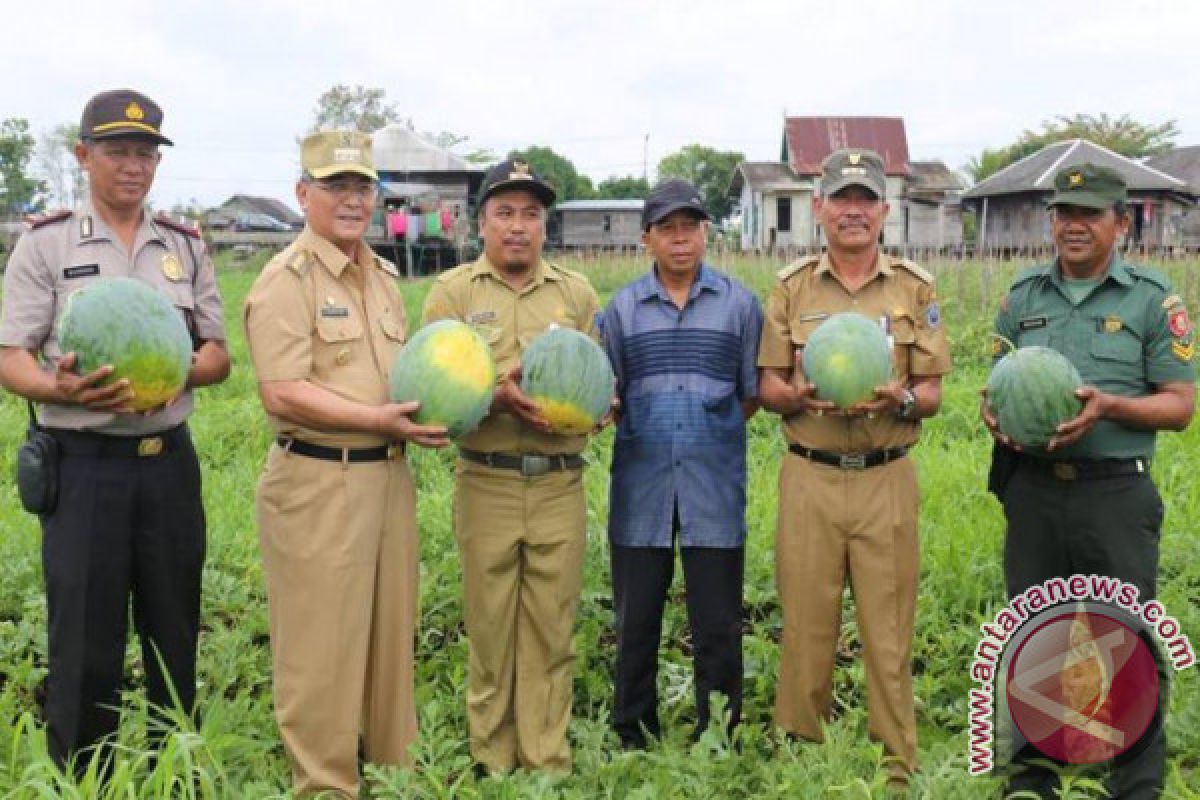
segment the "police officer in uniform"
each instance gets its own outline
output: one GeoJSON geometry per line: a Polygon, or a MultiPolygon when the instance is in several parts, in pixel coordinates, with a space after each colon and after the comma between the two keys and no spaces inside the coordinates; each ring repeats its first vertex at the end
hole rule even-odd
{"type": "Polygon", "coordinates": [[[302,177],[295,190],[307,224],[301,235],[265,266],[246,299],[243,318],[262,401],[275,436],[257,492],[257,516],[268,595],[276,713],[298,796],[330,792],[342,798],[359,797],[358,747],[369,762],[406,765],[416,733],[413,651],[418,597],[418,545],[413,482],[405,458],[406,441],[436,448],[448,444],[445,428],[418,425],[409,418],[417,405],[389,403],[388,372],[406,337],[406,320],[394,265],[374,254],[364,240],[378,193],[369,135],[351,131],[313,133],[302,142],[302,177]]]}
{"type": "Polygon", "coordinates": [[[570,716],[574,656],[571,635],[581,588],[586,526],[581,453],[587,437],[553,435],[534,403],[520,391],[519,361],[524,347],[551,325],[570,327],[596,337],[597,296],[584,277],[541,259],[546,217],[556,193],[523,162],[508,160],[497,165],[484,177],[479,215],[484,252],[478,260],[446,272],[437,279],[425,301],[425,322],[452,317],[476,326],[490,344],[500,375],[492,408],[478,429],[460,440],[455,503],[455,529],[463,564],[466,626],[470,644],[468,718],[472,754],[481,769],[501,772],[517,766],[563,771],[571,767],[566,731],[570,716]]]}
{"type": "MultiPolygon", "coordinates": [[[[1050,202],[1057,260],[1022,272],[1002,302],[995,326],[997,333],[1018,347],[1042,344],[1063,353],[1077,368],[1085,385],[1076,392],[1084,406],[1077,417],[1061,425],[1043,453],[1018,452],[998,428],[984,398],[982,417],[998,442],[991,487],[1003,503],[1007,526],[1004,562],[1009,597],[1053,577],[1088,573],[1118,578],[1137,586],[1142,604],[1155,597],[1163,504],[1149,473],[1157,431],[1186,429],[1193,415],[1195,330],[1182,301],[1162,274],[1125,262],[1116,250],[1129,225],[1125,182],[1117,171],[1089,163],[1063,169],[1055,177],[1055,192],[1050,202]]],[[[1118,758],[1106,780],[1111,797],[1155,798],[1162,790],[1166,750],[1160,715],[1145,746],[1118,758]]],[[[1020,771],[1010,780],[1010,789],[1031,791],[1044,797],[1055,797],[1056,773],[1026,760],[1043,756],[1028,748],[1015,756],[1020,771]]],[[[997,338],[997,356],[1004,344],[997,338]]]]}
{"type": "Polygon", "coordinates": [[[776,552],[777,581],[784,621],[776,711],[778,726],[796,736],[820,742],[822,723],[830,719],[832,677],[843,590],[847,577],[854,595],[866,663],[870,735],[884,744],[891,784],[900,788],[916,765],[917,746],[910,658],[919,567],[917,533],[918,492],[915,468],[906,453],[918,440],[921,419],[934,415],[940,406],[942,377],[951,365],[932,277],[913,262],[884,255],[877,244],[888,211],[882,158],[868,150],[839,150],[825,160],[816,212],[828,243],[827,251],[784,269],[768,299],[759,356],[761,400],[765,408],[781,413],[788,450],[781,467],[776,552]],[[880,321],[894,345],[893,380],[876,389],[876,397],[843,413],[816,398],[800,367],[807,337],[831,314],[850,310],[880,321]]]}
{"type": "Polygon", "coordinates": [[[39,405],[39,420],[57,442],[60,491],[56,507],[41,515],[49,626],[46,716],[49,754],[60,766],[116,730],[131,595],[134,624],[142,644],[148,699],[153,704],[172,706],[171,686],[189,713],[195,701],[195,665],[205,533],[199,465],[185,421],[192,410],[192,389],[220,382],[229,374],[222,310],[213,268],[197,230],[151,212],[144,206],[161,156],[158,146],[172,144],[161,132],[163,113],[157,104],[139,92],[123,88],[94,95],[83,110],[75,154],[88,178],[88,196],[82,207],[37,218],[15,246],[4,279],[3,318],[0,322],[0,384],[39,405]],[[194,342],[193,362],[184,391],[171,403],[144,413],[131,413],[132,391],[125,380],[102,385],[113,369],[109,364],[83,376],[76,373],[77,354],[61,352],[55,328],[71,293],[98,280],[126,276],[145,282],[166,297],[185,318],[194,342]]]}

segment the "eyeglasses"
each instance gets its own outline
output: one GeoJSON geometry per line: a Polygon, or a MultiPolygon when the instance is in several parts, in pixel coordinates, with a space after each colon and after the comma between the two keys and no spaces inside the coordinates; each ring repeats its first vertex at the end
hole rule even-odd
{"type": "Polygon", "coordinates": [[[364,199],[373,198],[378,191],[378,184],[374,182],[367,182],[337,179],[339,180],[312,180],[312,184],[331,194],[334,198],[340,201],[347,200],[352,196],[364,199]]]}

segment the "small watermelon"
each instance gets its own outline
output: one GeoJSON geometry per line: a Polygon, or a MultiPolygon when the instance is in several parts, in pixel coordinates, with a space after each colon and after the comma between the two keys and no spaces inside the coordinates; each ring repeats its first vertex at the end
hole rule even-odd
{"type": "Polygon", "coordinates": [[[609,409],[615,386],[615,378],[606,353],[590,337],[574,329],[552,326],[531,342],[522,355],[522,391],[539,405],[541,412],[557,434],[585,434],[592,430],[609,409]]]}
{"type": "Polygon", "coordinates": [[[191,364],[192,341],[182,316],[167,298],[146,283],[130,278],[119,277],[96,280],[69,295],[56,334],[62,351],[77,353],[77,372],[86,374],[110,363],[115,369],[104,384],[126,378],[135,394],[130,406],[137,411],[145,411],[161,405],[174,397],[184,388],[191,364]]]}
{"type": "Polygon", "coordinates": [[[803,350],[803,369],[808,381],[816,386],[816,398],[832,402],[843,409],[874,398],[874,388],[887,383],[891,375],[892,353],[886,335],[878,322],[856,312],[843,312],[831,315],[812,332],[803,350]]]}
{"type": "Polygon", "coordinates": [[[413,418],[418,424],[445,426],[452,438],[458,438],[474,430],[486,415],[492,403],[496,380],[496,368],[488,345],[472,327],[458,320],[445,319],[431,323],[417,332],[397,355],[390,374],[390,394],[394,402],[418,401],[420,405],[413,418]]]}
{"type": "Polygon", "coordinates": [[[1043,448],[1054,435],[1058,425],[1077,416],[1082,408],[1082,401],[1073,394],[1083,383],[1078,371],[1065,356],[1050,348],[1041,346],[1029,346],[1010,351],[994,365],[987,383],[987,400],[1001,431],[1023,447],[1043,448]]]}

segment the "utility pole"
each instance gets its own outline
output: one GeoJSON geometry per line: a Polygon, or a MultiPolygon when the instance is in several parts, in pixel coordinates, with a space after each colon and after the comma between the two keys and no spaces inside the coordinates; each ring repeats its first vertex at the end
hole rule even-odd
{"type": "Polygon", "coordinates": [[[643,181],[648,181],[648,170],[647,166],[648,162],[648,149],[649,133],[644,134],[643,151],[643,181]]]}

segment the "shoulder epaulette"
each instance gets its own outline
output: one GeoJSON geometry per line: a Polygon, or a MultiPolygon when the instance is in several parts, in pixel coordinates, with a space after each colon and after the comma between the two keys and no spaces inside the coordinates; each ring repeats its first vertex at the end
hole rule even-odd
{"type": "Polygon", "coordinates": [[[1038,265],[1024,269],[1017,274],[1010,286],[1010,290],[1015,288],[1020,285],[1047,274],[1048,265],[1038,265]]]}
{"type": "Polygon", "coordinates": [[[38,229],[47,225],[65,220],[72,216],[73,211],[69,209],[61,209],[41,214],[28,215],[23,218],[24,223],[32,230],[38,229]]]}
{"type": "Polygon", "coordinates": [[[589,285],[590,287],[590,282],[585,275],[581,272],[563,267],[553,262],[546,261],[545,263],[548,268],[552,269],[565,277],[570,278],[589,285]]]}
{"type": "Polygon", "coordinates": [[[470,275],[476,262],[469,262],[441,272],[440,271],[434,281],[438,283],[447,283],[455,279],[464,275],[470,275]]]}
{"type": "Polygon", "coordinates": [[[199,228],[189,225],[178,220],[163,212],[159,212],[154,215],[154,221],[159,224],[181,234],[197,239],[201,239],[201,232],[199,228]]]}
{"type": "Polygon", "coordinates": [[[399,278],[400,276],[398,269],[394,263],[376,254],[376,262],[379,268],[394,278],[399,278]]]}
{"type": "Polygon", "coordinates": [[[935,279],[932,274],[914,262],[906,258],[893,258],[892,261],[893,266],[901,267],[914,276],[926,284],[933,284],[935,279]]]}
{"type": "Polygon", "coordinates": [[[310,253],[306,250],[298,249],[286,260],[285,267],[299,277],[303,277],[308,274],[312,266],[312,259],[310,253]]]}
{"type": "Polygon", "coordinates": [[[1160,272],[1146,267],[1130,264],[1126,264],[1127,271],[1135,278],[1145,280],[1165,292],[1171,292],[1171,284],[1168,278],[1160,272]]]}
{"type": "Polygon", "coordinates": [[[776,273],[776,277],[781,281],[785,281],[804,268],[817,264],[820,259],[820,255],[813,255],[801,259],[793,263],[788,265],[776,273]]]}

